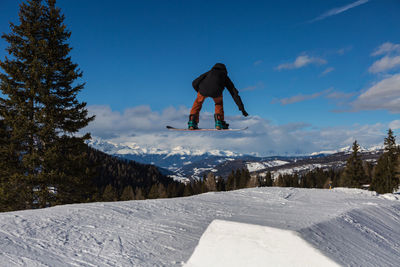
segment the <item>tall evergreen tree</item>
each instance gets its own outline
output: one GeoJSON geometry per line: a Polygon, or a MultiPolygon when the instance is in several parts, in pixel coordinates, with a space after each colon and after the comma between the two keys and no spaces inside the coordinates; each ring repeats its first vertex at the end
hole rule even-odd
{"type": "Polygon", "coordinates": [[[215,191],[217,190],[217,186],[216,179],[214,173],[210,172],[211,173],[208,173],[205,180],[203,179],[204,183],[205,181],[205,186],[207,187],[207,191],[215,191]]]}
{"type": "Polygon", "coordinates": [[[165,187],[161,182],[159,185],[158,183],[158,189],[157,187],[158,194],[158,198],[167,198],[168,196],[167,191],[165,187]]]}
{"type": "Polygon", "coordinates": [[[153,184],[150,189],[149,194],[148,192],[147,198],[151,199],[155,199],[159,197],[158,186],[157,184],[153,184]]]}
{"type": "Polygon", "coordinates": [[[102,198],[103,201],[116,201],[118,200],[118,196],[117,192],[114,187],[110,184],[106,186],[103,193],[102,198]]]}
{"type": "Polygon", "coordinates": [[[392,193],[394,189],[399,186],[399,178],[397,173],[399,162],[399,149],[396,144],[394,135],[392,130],[390,128],[388,131],[388,136],[384,139],[385,151],[382,156],[378,160],[378,162],[376,166],[375,171],[371,184],[371,189],[379,193],[392,193]]]}
{"type": "Polygon", "coordinates": [[[236,188],[235,174],[233,170],[232,170],[227,179],[226,186],[226,190],[228,191],[235,190],[236,188]]]}
{"type": "Polygon", "coordinates": [[[5,98],[0,98],[0,115],[5,126],[7,142],[1,144],[1,151],[7,151],[10,157],[1,166],[6,166],[7,180],[6,185],[17,184],[17,188],[6,188],[18,192],[9,192],[10,196],[21,193],[25,198],[16,203],[14,208],[27,207],[44,207],[59,203],[70,203],[86,200],[93,189],[90,185],[90,177],[88,177],[86,147],[84,141],[91,137],[88,133],[81,137],[73,136],[95,118],[87,116],[86,103],[77,101],[77,94],[84,88],[84,84],[77,84],[76,80],[82,76],[82,72],[78,68],[77,64],[72,63],[69,53],[71,49],[67,42],[71,34],[63,23],[65,17],[55,5],[55,0],[30,0],[20,6],[19,19],[20,25],[10,24],[11,32],[2,36],[9,44],[7,51],[10,57],[0,62],[0,66],[4,71],[0,76],[0,88],[5,98]]]}
{"type": "Polygon", "coordinates": [[[265,186],[269,186],[267,187],[273,186],[273,182],[272,175],[270,171],[268,171],[265,177],[265,186]]]}
{"type": "Polygon", "coordinates": [[[220,177],[217,180],[217,191],[225,191],[226,189],[226,184],[224,178],[220,177]]]}
{"type": "Polygon", "coordinates": [[[137,187],[135,190],[135,200],[144,200],[145,198],[144,196],[141,188],[137,187]]]}
{"type": "Polygon", "coordinates": [[[388,129],[388,135],[385,139],[384,137],[384,146],[385,152],[391,152],[392,154],[396,154],[396,152],[398,149],[397,145],[396,144],[396,140],[393,131],[390,129],[388,129]]]}
{"type": "Polygon", "coordinates": [[[130,186],[126,186],[123,191],[120,199],[123,201],[132,200],[136,199],[135,198],[135,197],[132,186],[128,185],[130,186]]]}
{"type": "Polygon", "coordinates": [[[360,157],[359,152],[360,147],[359,146],[356,140],[355,140],[353,144],[352,149],[353,151],[351,155],[348,159],[343,173],[341,179],[341,186],[348,187],[354,187],[358,188],[361,187],[361,182],[366,179],[365,178],[366,175],[363,167],[363,163],[360,157]]]}

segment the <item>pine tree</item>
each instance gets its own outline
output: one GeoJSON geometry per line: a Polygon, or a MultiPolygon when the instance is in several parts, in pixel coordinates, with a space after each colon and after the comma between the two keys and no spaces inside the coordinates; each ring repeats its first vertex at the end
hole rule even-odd
{"type": "Polygon", "coordinates": [[[384,137],[384,146],[385,152],[391,152],[392,154],[396,154],[397,147],[394,134],[392,130],[390,128],[388,131],[388,135],[385,139],[384,137]]]}
{"type": "Polygon", "coordinates": [[[273,186],[273,181],[271,172],[268,171],[265,177],[265,186],[269,186],[267,187],[273,186]]]}
{"type": "Polygon", "coordinates": [[[158,194],[158,198],[167,198],[168,196],[167,191],[165,187],[161,182],[160,184],[158,184],[157,192],[158,194]]]}
{"type": "Polygon", "coordinates": [[[7,151],[10,157],[4,163],[8,176],[6,184],[14,184],[18,187],[9,189],[17,192],[9,192],[10,196],[21,193],[23,199],[18,200],[14,207],[44,207],[55,204],[86,201],[93,192],[87,167],[87,158],[85,141],[91,136],[85,133],[81,138],[73,135],[95,118],[87,116],[86,103],[77,101],[77,94],[84,88],[84,84],[77,84],[76,80],[82,76],[82,72],[78,68],[77,64],[72,63],[69,53],[71,49],[67,42],[71,34],[63,23],[65,17],[55,5],[55,0],[31,0],[26,3],[22,3],[19,15],[20,25],[11,24],[11,33],[2,36],[9,44],[7,51],[11,57],[0,62],[0,66],[4,71],[0,76],[0,88],[5,98],[0,98],[0,116],[5,126],[7,142],[2,144],[1,151],[7,151]]]}
{"type": "Polygon", "coordinates": [[[241,169],[240,172],[240,177],[239,188],[246,188],[248,185],[251,178],[248,169],[241,169]]]}
{"type": "Polygon", "coordinates": [[[399,150],[397,146],[395,141],[395,137],[392,130],[390,128],[388,131],[388,136],[384,139],[385,151],[382,156],[378,160],[378,162],[375,168],[375,172],[371,184],[371,189],[379,193],[392,193],[399,185],[399,180],[397,171],[399,163],[399,150]]]}
{"type": "Polygon", "coordinates": [[[235,178],[235,174],[233,170],[232,171],[229,175],[227,179],[226,186],[226,190],[228,191],[235,190],[236,188],[235,178]]]}
{"type": "Polygon", "coordinates": [[[159,197],[158,189],[158,185],[157,184],[153,184],[150,189],[149,194],[148,192],[147,198],[151,199],[155,199],[159,197]]]}
{"type": "Polygon", "coordinates": [[[123,201],[134,200],[135,198],[135,197],[132,186],[126,186],[124,189],[120,199],[123,201]]]}
{"type": "Polygon", "coordinates": [[[211,171],[207,176],[205,180],[205,185],[207,189],[207,191],[216,191],[217,189],[216,179],[214,174],[211,171]]]}
{"type": "Polygon", "coordinates": [[[341,186],[348,187],[354,187],[359,188],[361,187],[361,183],[365,178],[365,172],[363,167],[363,163],[360,157],[359,152],[360,147],[359,146],[357,142],[358,141],[354,141],[352,148],[353,151],[351,155],[348,159],[343,173],[341,179],[341,186]]]}
{"type": "Polygon", "coordinates": [[[144,196],[141,188],[137,187],[135,190],[135,200],[144,200],[145,198],[144,196]]]}
{"type": "Polygon", "coordinates": [[[186,184],[184,188],[183,195],[184,197],[193,195],[193,189],[191,184],[189,183],[187,184],[186,184]]]}
{"type": "Polygon", "coordinates": [[[174,183],[169,183],[167,187],[167,197],[170,198],[176,197],[177,193],[176,192],[176,184],[174,183]]]}
{"type": "Polygon", "coordinates": [[[260,184],[258,176],[250,176],[250,177],[246,185],[246,188],[252,188],[260,186],[260,184]]]}
{"type": "Polygon", "coordinates": [[[221,177],[220,176],[217,180],[217,191],[225,191],[226,189],[226,185],[225,180],[221,177]]]}
{"type": "Polygon", "coordinates": [[[118,195],[114,187],[110,184],[106,186],[103,193],[102,198],[103,201],[117,201],[118,199],[118,195]]]}

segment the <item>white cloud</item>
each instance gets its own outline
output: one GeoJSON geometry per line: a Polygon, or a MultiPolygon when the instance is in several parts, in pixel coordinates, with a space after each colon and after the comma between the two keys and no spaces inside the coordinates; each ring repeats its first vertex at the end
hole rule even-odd
{"type": "Polygon", "coordinates": [[[400,52],[400,44],[394,44],[390,42],[385,42],[387,43],[384,43],[370,55],[375,56],[384,55],[393,52],[400,52]]]}
{"type": "Polygon", "coordinates": [[[369,68],[369,72],[374,73],[378,73],[387,71],[397,67],[400,66],[400,56],[396,56],[392,57],[388,56],[386,56],[373,63],[373,65],[369,68]]]}
{"type": "Polygon", "coordinates": [[[338,91],[334,91],[330,93],[325,96],[325,98],[332,99],[338,99],[345,100],[350,98],[356,94],[354,93],[347,93],[338,91]]]}
{"type": "Polygon", "coordinates": [[[335,70],[334,69],[333,67],[328,67],[328,68],[324,70],[321,74],[321,76],[324,76],[329,73],[335,70]]]}
{"type": "MultiPolygon", "coordinates": [[[[332,101],[338,106],[348,106],[349,104],[349,99],[355,95],[357,93],[353,92],[348,93],[339,91],[334,91],[334,87],[318,92],[311,94],[300,94],[293,96],[285,98],[279,99],[275,99],[271,102],[272,104],[276,103],[280,103],[282,105],[287,105],[318,98],[321,97],[328,99],[332,101]]],[[[334,111],[336,112],[340,112],[339,109],[338,111],[334,111]]]]}
{"type": "Polygon", "coordinates": [[[400,113],[400,73],[398,73],[382,80],[368,89],[368,90],[360,95],[352,104],[354,110],[372,110],[385,109],[391,112],[396,113],[400,113]]]}
{"type": "Polygon", "coordinates": [[[299,55],[294,62],[290,63],[285,63],[280,65],[276,67],[277,70],[288,69],[296,69],[304,67],[311,64],[320,65],[326,64],[328,62],[327,61],[321,58],[313,57],[311,57],[307,55],[299,55]]]}
{"type": "Polygon", "coordinates": [[[97,136],[108,138],[115,136],[131,134],[139,134],[145,132],[154,131],[158,132],[163,131],[168,122],[180,121],[189,116],[189,109],[184,107],[177,109],[173,107],[167,108],[162,112],[152,111],[149,106],[138,106],[126,109],[122,112],[114,111],[108,106],[99,106],[95,105],[93,106],[89,106],[88,109],[90,115],[96,115],[95,122],[90,124],[87,128],[90,131],[95,132],[97,136]]]}
{"type": "Polygon", "coordinates": [[[283,105],[286,105],[300,102],[317,98],[329,92],[331,90],[329,89],[319,92],[317,92],[313,94],[303,95],[305,94],[299,94],[291,97],[279,99],[278,102],[279,102],[283,105]]]}
{"type": "Polygon", "coordinates": [[[257,84],[243,88],[244,89],[240,89],[241,92],[246,91],[255,91],[253,90],[263,89],[265,86],[263,82],[258,82],[257,84]]]}
{"type": "Polygon", "coordinates": [[[371,55],[372,56],[385,56],[380,59],[374,62],[369,68],[369,72],[372,73],[379,73],[388,71],[400,66],[400,44],[395,44],[390,42],[386,42],[379,46],[371,55]]]}
{"type": "MultiPolygon", "coordinates": [[[[307,123],[298,122],[281,125],[276,125],[258,116],[250,116],[246,118],[239,116],[227,116],[226,119],[233,128],[249,127],[247,131],[237,132],[176,132],[165,129],[166,124],[178,127],[186,127],[189,109],[185,107],[177,108],[171,107],[159,112],[152,110],[147,106],[140,106],[127,109],[122,112],[114,111],[108,106],[88,106],[90,113],[97,115],[96,120],[89,125],[83,132],[89,131],[94,136],[98,136],[110,141],[135,143],[143,147],[154,147],[162,149],[171,149],[177,146],[181,146],[193,149],[215,149],[228,150],[243,153],[257,153],[261,155],[279,155],[301,153],[309,153],[317,151],[335,149],[349,145],[356,139],[364,146],[373,145],[382,142],[387,125],[355,125],[347,127],[316,128],[307,123]]],[[[200,127],[212,127],[214,123],[212,113],[203,112],[200,123],[200,127]]]]}
{"type": "Polygon", "coordinates": [[[350,9],[354,8],[363,4],[367,3],[370,0],[359,0],[357,1],[352,3],[341,7],[331,9],[314,19],[309,22],[313,22],[318,21],[332,16],[337,15],[346,11],[350,9]]]}
{"type": "Polygon", "coordinates": [[[400,120],[395,120],[389,123],[389,128],[391,128],[393,130],[400,129],[400,120]]]}
{"type": "Polygon", "coordinates": [[[254,66],[258,66],[262,64],[264,62],[262,60],[258,60],[253,63],[254,66]]]}

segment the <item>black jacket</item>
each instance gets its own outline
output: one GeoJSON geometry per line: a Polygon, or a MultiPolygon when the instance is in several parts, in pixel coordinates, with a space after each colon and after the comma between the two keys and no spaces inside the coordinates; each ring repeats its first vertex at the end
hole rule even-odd
{"type": "Polygon", "coordinates": [[[240,111],[244,111],[244,107],[240,97],[237,90],[227,74],[227,70],[224,64],[218,63],[213,66],[211,70],[201,75],[192,82],[193,88],[202,95],[208,97],[217,97],[221,96],[224,89],[226,87],[232,96],[235,102],[238,106],[240,111]]]}

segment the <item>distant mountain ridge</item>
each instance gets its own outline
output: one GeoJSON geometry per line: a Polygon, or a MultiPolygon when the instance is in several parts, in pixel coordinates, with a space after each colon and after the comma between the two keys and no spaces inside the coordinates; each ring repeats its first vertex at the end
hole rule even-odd
{"type": "MultiPolygon", "coordinates": [[[[208,172],[213,172],[217,175],[226,176],[233,170],[242,168],[246,168],[253,173],[258,173],[268,171],[276,171],[282,169],[286,169],[291,167],[302,170],[312,169],[317,167],[330,166],[343,167],[348,156],[352,151],[350,146],[334,150],[316,152],[309,154],[302,154],[291,156],[274,156],[262,157],[237,153],[231,151],[215,150],[210,151],[197,149],[193,150],[179,146],[170,150],[151,147],[148,148],[142,147],[135,143],[123,143],[125,144],[114,143],[94,136],[88,143],[92,147],[97,149],[105,153],[145,164],[152,164],[158,167],[163,174],[168,175],[177,180],[200,179],[208,172]]],[[[383,146],[379,145],[368,148],[361,147],[359,152],[369,159],[375,160],[378,154],[383,150],[383,146]]]]}

